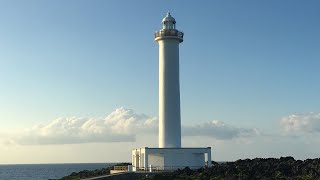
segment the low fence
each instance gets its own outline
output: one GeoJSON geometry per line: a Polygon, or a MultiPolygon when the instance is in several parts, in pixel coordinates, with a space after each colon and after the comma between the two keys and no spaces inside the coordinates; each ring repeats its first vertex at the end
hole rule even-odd
{"type": "MultiPolygon", "coordinates": [[[[139,172],[143,173],[143,172],[147,173],[152,172],[171,172],[179,169],[181,170],[186,168],[186,166],[154,166],[150,165],[149,167],[137,167],[129,165],[130,166],[114,166],[113,170],[111,170],[111,174],[126,172],[130,172],[134,171],[135,172],[139,172]]],[[[188,168],[193,169],[197,169],[207,167],[205,166],[188,166],[188,168]]]]}
{"type": "MultiPolygon", "coordinates": [[[[179,169],[181,170],[186,168],[186,166],[150,166],[146,168],[144,167],[140,167],[134,168],[134,167],[132,168],[136,170],[136,172],[147,172],[145,173],[150,172],[171,172],[179,169]]],[[[188,166],[188,168],[193,169],[198,169],[206,167],[204,166],[188,166]]]]}
{"type": "Polygon", "coordinates": [[[122,173],[129,172],[129,170],[128,166],[115,166],[114,165],[113,170],[110,170],[110,174],[117,174],[122,173]]]}
{"type": "Polygon", "coordinates": [[[114,166],[113,170],[122,171],[128,171],[128,166],[114,166]]]}

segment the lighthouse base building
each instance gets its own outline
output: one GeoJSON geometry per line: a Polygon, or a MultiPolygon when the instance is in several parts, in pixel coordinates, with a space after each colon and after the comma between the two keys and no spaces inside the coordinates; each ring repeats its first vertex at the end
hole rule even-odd
{"type": "Polygon", "coordinates": [[[150,171],[157,170],[169,170],[182,169],[186,167],[194,169],[206,166],[211,166],[211,147],[199,148],[181,148],[181,128],[180,105],[180,94],[179,71],[179,45],[183,40],[184,33],[176,29],[176,21],[168,12],[162,21],[162,29],[154,34],[155,36],[155,40],[159,45],[159,148],[151,148],[147,147],[134,149],[132,151],[132,171],[146,170],[150,171]]]}
{"type": "Polygon", "coordinates": [[[206,166],[211,167],[211,147],[203,148],[150,148],[146,147],[144,148],[132,149],[132,163],[133,171],[145,170],[149,171],[162,170],[171,170],[182,169],[186,167],[193,169],[197,169],[206,166]]]}

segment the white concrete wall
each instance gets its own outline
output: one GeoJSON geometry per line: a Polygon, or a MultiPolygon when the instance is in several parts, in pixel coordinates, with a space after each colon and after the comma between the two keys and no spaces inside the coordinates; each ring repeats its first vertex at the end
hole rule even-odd
{"type": "Polygon", "coordinates": [[[211,147],[207,148],[140,148],[132,150],[133,162],[133,166],[141,169],[148,168],[151,164],[153,168],[161,169],[176,169],[180,168],[188,167],[196,169],[205,166],[205,154],[208,154],[209,159],[209,166],[211,166],[211,147]]]}
{"type": "Polygon", "coordinates": [[[149,154],[148,157],[148,165],[152,165],[152,167],[163,167],[165,166],[164,161],[164,155],[162,154],[158,154],[154,153],[156,154],[149,154]]]}
{"type": "Polygon", "coordinates": [[[177,148],[181,147],[181,129],[180,106],[180,96],[179,73],[179,40],[177,39],[163,38],[165,39],[158,40],[159,46],[159,148],[177,148]]]}
{"type": "Polygon", "coordinates": [[[169,169],[174,169],[187,167],[187,166],[191,168],[199,168],[204,166],[205,164],[205,162],[204,153],[194,153],[194,149],[193,151],[187,150],[178,150],[174,151],[167,151],[164,155],[164,166],[169,169]]]}

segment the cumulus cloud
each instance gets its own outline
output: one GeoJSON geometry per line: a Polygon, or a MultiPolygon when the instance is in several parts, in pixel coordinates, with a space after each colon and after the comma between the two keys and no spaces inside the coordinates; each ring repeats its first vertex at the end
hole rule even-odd
{"type": "Polygon", "coordinates": [[[214,120],[213,121],[205,123],[199,125],[189,126],[185,126],[183,129],[183,135],[188,136],[205,136],[210,137],[221,140],[234,139],[232,138],[245,137],[254,136],[259,134],[259,131],[256,129],[244,128],[240,128],[229,125],[226,125],[223,121],[214,120]]]}
{"type": "Polygon", "coordinates": [[[311,112],[309,113],[299,114],[295,114],[285,117],[281,119],[280,123],[283,129],[288,132],[300,132],[313,133],[320,132],[320,113],[315,113],[311,112]]]}
{"type": "MultiPolygon", "coordinates": [[[[157,117],[154,117],[143,114],[136,114],[133,110],[124,108],[118,108],[104,118],[80,118],[76,117],[64,118],[59,118],[42,125],[37,125],[31,128],[25,129],[16,133],[6,136],[4,143],[7,144],[34,145],[65,144],[94,143],[115,142],[134,142],[136,139],[136,135],[152,134],[156,135],[158,131],[158,121],[157,117]]],[[[222,140],[226,140],[241,137],[247,137],[257,135],[259,132],[255,129],[239,128],[227,125],[221,121],[215,121],[192,126],[182,126],[182,135],[187,136],[204,136],[222,140]]]]}
{"type": "Polygon", "coordinates": [[[122,108],[118,108],[106,117],[104,118],[79,118],[75,117],[67,118],[59,118],[43,125],[38,125],[15,134],[6,139],[5,143],[8,144],[34,145],[38,144],[42,145],[51,144],[72,144],[79,143],[102,142],[128,142],[135,141],[135,134],[138,132],[148,132],[156,127],[157,118],[148,116],[143,114],[136,114],[133,110],[122,108]]]}

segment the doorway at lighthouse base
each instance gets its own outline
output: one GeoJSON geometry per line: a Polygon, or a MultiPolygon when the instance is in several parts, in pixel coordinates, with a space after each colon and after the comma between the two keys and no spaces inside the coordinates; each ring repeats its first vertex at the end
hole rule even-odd
{"type": "Polygon", "coordinates": [[[138,148],[132,150],[132,165],[133,171],[137,171],[141,170],[146,171],[155,171],[183,169],[183,168],[188,167],[192,169],[196,169],[207,166],[211,166],[211,147],[201,148],[150,148],[146,147],[144,148],[138,148]]]}

